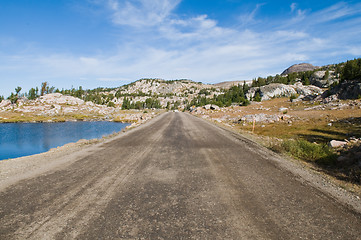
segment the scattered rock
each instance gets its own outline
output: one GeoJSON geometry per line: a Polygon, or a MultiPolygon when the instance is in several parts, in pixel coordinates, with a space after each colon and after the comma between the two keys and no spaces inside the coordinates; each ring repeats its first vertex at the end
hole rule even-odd
{"type": "Polygon", "coordinates": [[[3,100],[0,104],[0,109],[2,107],[6,107],[10,105],[11,103],[11,101],[9,100],[3,100]]]}
{"type": "Polygon", "coordinates": [[[212,104],[207,104],[209,105],[205,105],[203,108],[207,110],[220,110],[220,107],[216,105],[212,104]]]}
{"type": "Polygon", "coordinates": [[[348,142],[344,141],[332,140],[331,142],[330,140],[329,146],[333,148],[337,148],[345,146],[347,143],[348,142]]]}
{"type": "Polygon", "coordinates": [[[270,115],[262,113],[259,114],[247,115],[246,115],[240,118],[239,121],[242,122],[253,122],[254,120],[257,122],[271,123],[280,121],[281,120],[285,120],[291,117],[288,115],[270,115]]]}

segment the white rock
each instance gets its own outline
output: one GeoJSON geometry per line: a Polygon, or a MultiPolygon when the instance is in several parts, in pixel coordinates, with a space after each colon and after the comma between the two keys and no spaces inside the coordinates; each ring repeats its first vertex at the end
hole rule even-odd
{"type": "Polygon", "coordinates": [[[309,95],[318,95],[323,93],[322,89],[312,85],[306,86],[302,85],[302,83],[297,83],[293,85],[288,85],[276,83],[271,83],[273,84],[266,85],[259,88],[257,87],[251,88],[247,94],[247,98],[249,99],[253,98],[258,90],[261,92],[261,96],[262,100],[267,100],[271,99],[275,97],[290,97],[290,96],[298,94],[306,96],[309,95]]]}
{"type": "Polygon", "coordinates": [[[212,104],[207,104],[209,105],[205,105],[204,108],[207,110],[220,110],[219,106],[212,104]]]}
{"type": "MultiPolygon", "coordinates": [[[[277,115],[270,115],[261,113],[261,114],[248,115],[242,116],[240,120],[246,122],[253,122],[255,120],[257,122],[268,122],[266,123],[276,122],[280,120],[281,118],[281,116],[277,115]]],[[[284,117],[283,115],[282,117],[284,117]]]]}
{"type": "Polygon", "coordinates": [[[337,148],[342,147],[348,143],[345,141],[332,140],[331,142],[330,140],[329,146],[333,148],[337,148]]]}
{"type": "Polygon", "coordinates": [[[88,100],[85,104],[88,106],[95,106],[95,104],[93,102],[89,101],[88,100]]]}
{"type": "Polygon", "coordinates": [[[0,107],[6,107],[10,105],[11,103],[11,101],[9,100],[4,100],[0,103],[0,107]]]}
{"type": "Polygon", "coordinates": [[[52,94],[47,94],[43,96],[40,97],[39,100],[41,103],[52,104],[63,104],[76,105],[80,105],[84,104],[84,101],[78,98],[70,96],[66,96],[59,93],[50,93],[52,94]]]}
{"type": "Polygon", "coordinates": [[[326,71],[317,71],[313,73],[313,76],[317,78],[322,79],[325,75],[326,71]]]}

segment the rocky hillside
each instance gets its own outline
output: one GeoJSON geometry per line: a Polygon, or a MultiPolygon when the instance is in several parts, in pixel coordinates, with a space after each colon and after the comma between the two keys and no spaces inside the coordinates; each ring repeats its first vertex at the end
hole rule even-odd
{"type": "Polygon", "coordinates": [[[120,95],[135,95],[133,94],[140,95],[158,95],[162,96],[167,95],[179,96],[192,94],[196,94],[202,89],[210,88],[214,88],[214,86],[201,83],[197,83],[190,80],[174,80],[152,79],[141,79],[130,84],[122,86],[117,89],[117,93],[120,95]]]}
{"type": "Polygon", "coordinates": [[[75,97],[63,95],[59,93],[50,93],[33,100],[29,100],[26,98],[20,98],[16,104],[12,104],[10,100],[3,100],[0,104],[0,122],[48,122],[90,120],[110,120],[126,122],[140,122],[145,121],[150,118],[156,113],[152,112],[135,111],[127,112],[122,111],[118,108],[110,107],[93,103],[93,102],[83,100],[75,97]]]}
{"type": "Polygon", "coordinates": [[[190,101],[191,102],[195,97],[203,94],[211,96],[217,95],[221,93],[221,89],[213,85],[198,83],[188,80],[173,80],[169,81],[160,79],[142,79],[130,84],[122,86],[115,90],[114,93],[116,98],[114,102],[123,105],[124,101],[129,101],[130,108],[142,108],[144,105],[149,107],[146,102],[151,103],[160,108],[177,109],[179,108],[184,109],[190,101]]]}
{"type": "Polygon", "coordinates": [[[21,93],[21,87],[17,87],[8,99],[0,102],[0,111],[34,112],[39,111],[46,115],[51,115],[59,113],[76,112],[80,109],[73,106],[85,106],[82,111],[86,108],[99,115],[105,115],[104,111],[110,112],[114,109],[153,109],[188,110],[195,107],[204,106],[209,104],[224,107],[234,105],[247,105],[253,101],[261,101],[279,97],[288,97],[294,100],[309,100],[320,99],[319,95],[328,102],[340,99],[361,98],[361,59],[356,59],[344,63],[329,65],[321,67],[316,67],[310,64],[304,63],[294,65],[285,70],[282,74],[265,78],[259,77],[250,81],[239,81],[223,82],[211,85],[187,80],[142,79],[117,88],[99,88],[91,90],[83,90],[80,86],[79,89],[61,90],[51,87],[45,82],[38,91],[38,87],[30,89],[29,93],[21,93]]]}
{"type": "Polygon", "coordinates": [[[188,80],[180,80],[168,81],[160,79],[141,79],[133,83],[112,89],[106,89],[100,88],[92,90],[75,89],[67,90],[46,94],[37,97],[31,100],[23,94],[12,94],[12,98],[4,100],[0,103],[0,112],[29,113],[35,113],[38,115],[50,116],[84,113],[90,113],[94,116],[104,116],[111,115],[117,109],[136,109],[153,108],[184,109],[188,103],[198,96],[203,96],[212,97],[221,93],[220,87],[195,82],[188,80]],[[126,108],[124,103],[128,103],[126,108]]]}
{"type": "Polygon", "coordinates": [[[115,108],[108,107],[103,105],[94,104],[94,103],[90,101],[86,102],[81,99],[75,97],[69,96],[65,96],[59,93],[51,93],[40,97],[34,100],[29,100],[25,98],[21,98],[15,103],[17,104],[12,104],[10,100],[5,100],[0,103],[0,113],[9,113],[10,116],[12,112],[13,113],[18,113],[22,115],[27,114],[33,114],[37,116],[51,117],[54,116],[71,116],[80,118],[83,115],[94,116],[104,116],[105,118],[115,112],[115,108]]]}

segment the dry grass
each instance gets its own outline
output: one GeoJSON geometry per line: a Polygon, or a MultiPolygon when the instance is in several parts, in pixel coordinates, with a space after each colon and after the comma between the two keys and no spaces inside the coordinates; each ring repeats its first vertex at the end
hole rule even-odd
{"type": "MultiPolygon", "coordinates": [[[[65,114],[60,114],[52,116],[48,116],[40,115],[37,113],[26,113],[11,111],[0,112],[0,123],[5,123],[28,122],[53,122],[76,121],[83,121],[106,120],[113,120],[117,122],[135,122],[138,120],[131,120],[126,118],[134,114],[138,114],[143,113],[143,111],[135,110],[126,110],[116,109],[115,111],[107,115],[107,116],[100,114],[88,111],[82,111],[65,114]]],[[[166,110],[148,110],[148,115],[153,113],[156,115],[165,111],[166,110]]]]}
{"type": "Polygon", "coordinates": [[[13,112],[7,111],[9,112],[4,112],[0,113],[0,123],[6,123],[27,122],[62,122],[71,120],[75,121],[92,120],[102,119],[104,116],[100,115],[96,115],[78,114],[77,113],[71,114],[62,115],[48,116],[39,115],[32,113],[19,113],[13,112]]]}
{"type": "MultiPolygon", "coordinates": [[[[254,133],[259,135],[282,138],[283,139],[295,139],[299,138],[307,140],[311,142],[323,143],[327,143],[333,139],[338,140],[343,140],[351,136],[360,137],[361,133],[360,125],[355,125],[342,122],[333,123],[330,127],[327,122],[320,119],[310,119],[307,121],[294,121],[290,124],[286,122],[280,122],[269,124],[257,124],[254,133]]],[[[237,128],[248,131],[252,131],[252,125],[248,125],[244,126],[237,126],[237,128]]]]}
{"type": "MultiPolygon", "coordinates": [[[[305,111],[304,108],[316,106],[307,102],[297,103],[291,103],[288,98],[279,98],[259,103],[255,103],[245,107],[230,107],[218,112],[215,111],[206,113],[212,118],[222,118],[225,114],[232,118],[239,118],[245,115],[256,114],[262,113],[271,115],[280,114],[284,114],[278,110],[281,108],[288,108],[287,113],[291,118],[290,120],[282,121],[274,123],[256,123],[254,134],[287,139],[293,138],[295,139],[299,138],[307,140],[311,142],[326,143],[333,139],[340,140],[353,136],[357,137],[361,137],[361,109],[351,107],[341,110],[311,110],[305,111]]],[[[245,131],[252,131],[252,124],[236,124],[234,128],[245,131]]]]}

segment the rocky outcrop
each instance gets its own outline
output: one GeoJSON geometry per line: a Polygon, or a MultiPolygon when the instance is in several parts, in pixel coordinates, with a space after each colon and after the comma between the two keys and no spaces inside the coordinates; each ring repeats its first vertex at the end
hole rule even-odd
{"type": "Polygon", "coordinates": [[[78,98],[70,96],[63,95],[60,93],[50,93],[52,94],[47,94],[36,99],[37,102],[45,104],[55,104],[62,105],[60,104],[76,105],[80,105],[84,104],[84,101],[78,98]]]}
{"type": "Polygon", "coordinates": [[[339,82],[339,80],[336,75],[334,71],[329,71],[328,77],[325,78],[326,72],[327,71],[315,71],[310,78],[310,82],[311,84],[321,88],[327,88],[336,82],[339,82]]]}
{"type": "Polygon", "coordinates": [[[78,98],[70,96],[66,96],[59,93],[53,93],[51,94],[47,94],[38,98],[35,100],[19,99],[16,104],[11,104],[10,100],[5,100],[0,103],[0,112],[4,112],[10,110],[19,113],[32,113],[41,116],[55,116],[71,114],[93,114],[106,116],[112,114],[115,110],[115,108],[102,105],[98,105],[91,102],[85,102],[78,98]]]}
{"type": "Polygon", "coordinates": [[[300,63],[302,64],[297,64],[293,65],[285,70],[283,71],[281,75],[286,75],[295,72],[299,72],[312,71],[318,68],[318,67],[311,65],[313,64],[304,63],[300,63]]]}
{"type": "Polygon", "coordinates": [[[290,97],[293,95],[301,97],[311,96],[315,96],[319,95],[323,93],[323,91],[321,88],[314,86],[311,85],[307,86],[302,85],[302,83],[297,83],[293,85],[288,85],[276,83],[271,84],[260,87],[257,87],[251,88],[247,94],[247,98],[252,100],[258,91],[262,100],[267,100],[278,97],[290,97]]]}
{"type": "Polygon", "coordinates": [[[9,100],[3,100],[0,104],[0,108],[9,107],[7,106],[11,105],[11,101],[9,100]]]}
{"type": "Polygon", "coordinates": [[[361,82],[355,81],[344,81],[339,84],[331,89],[327,91],[322,94],[323,99],[327,102],[336,100],[341,99],[356,99],[361,98],[361,82]]]}

